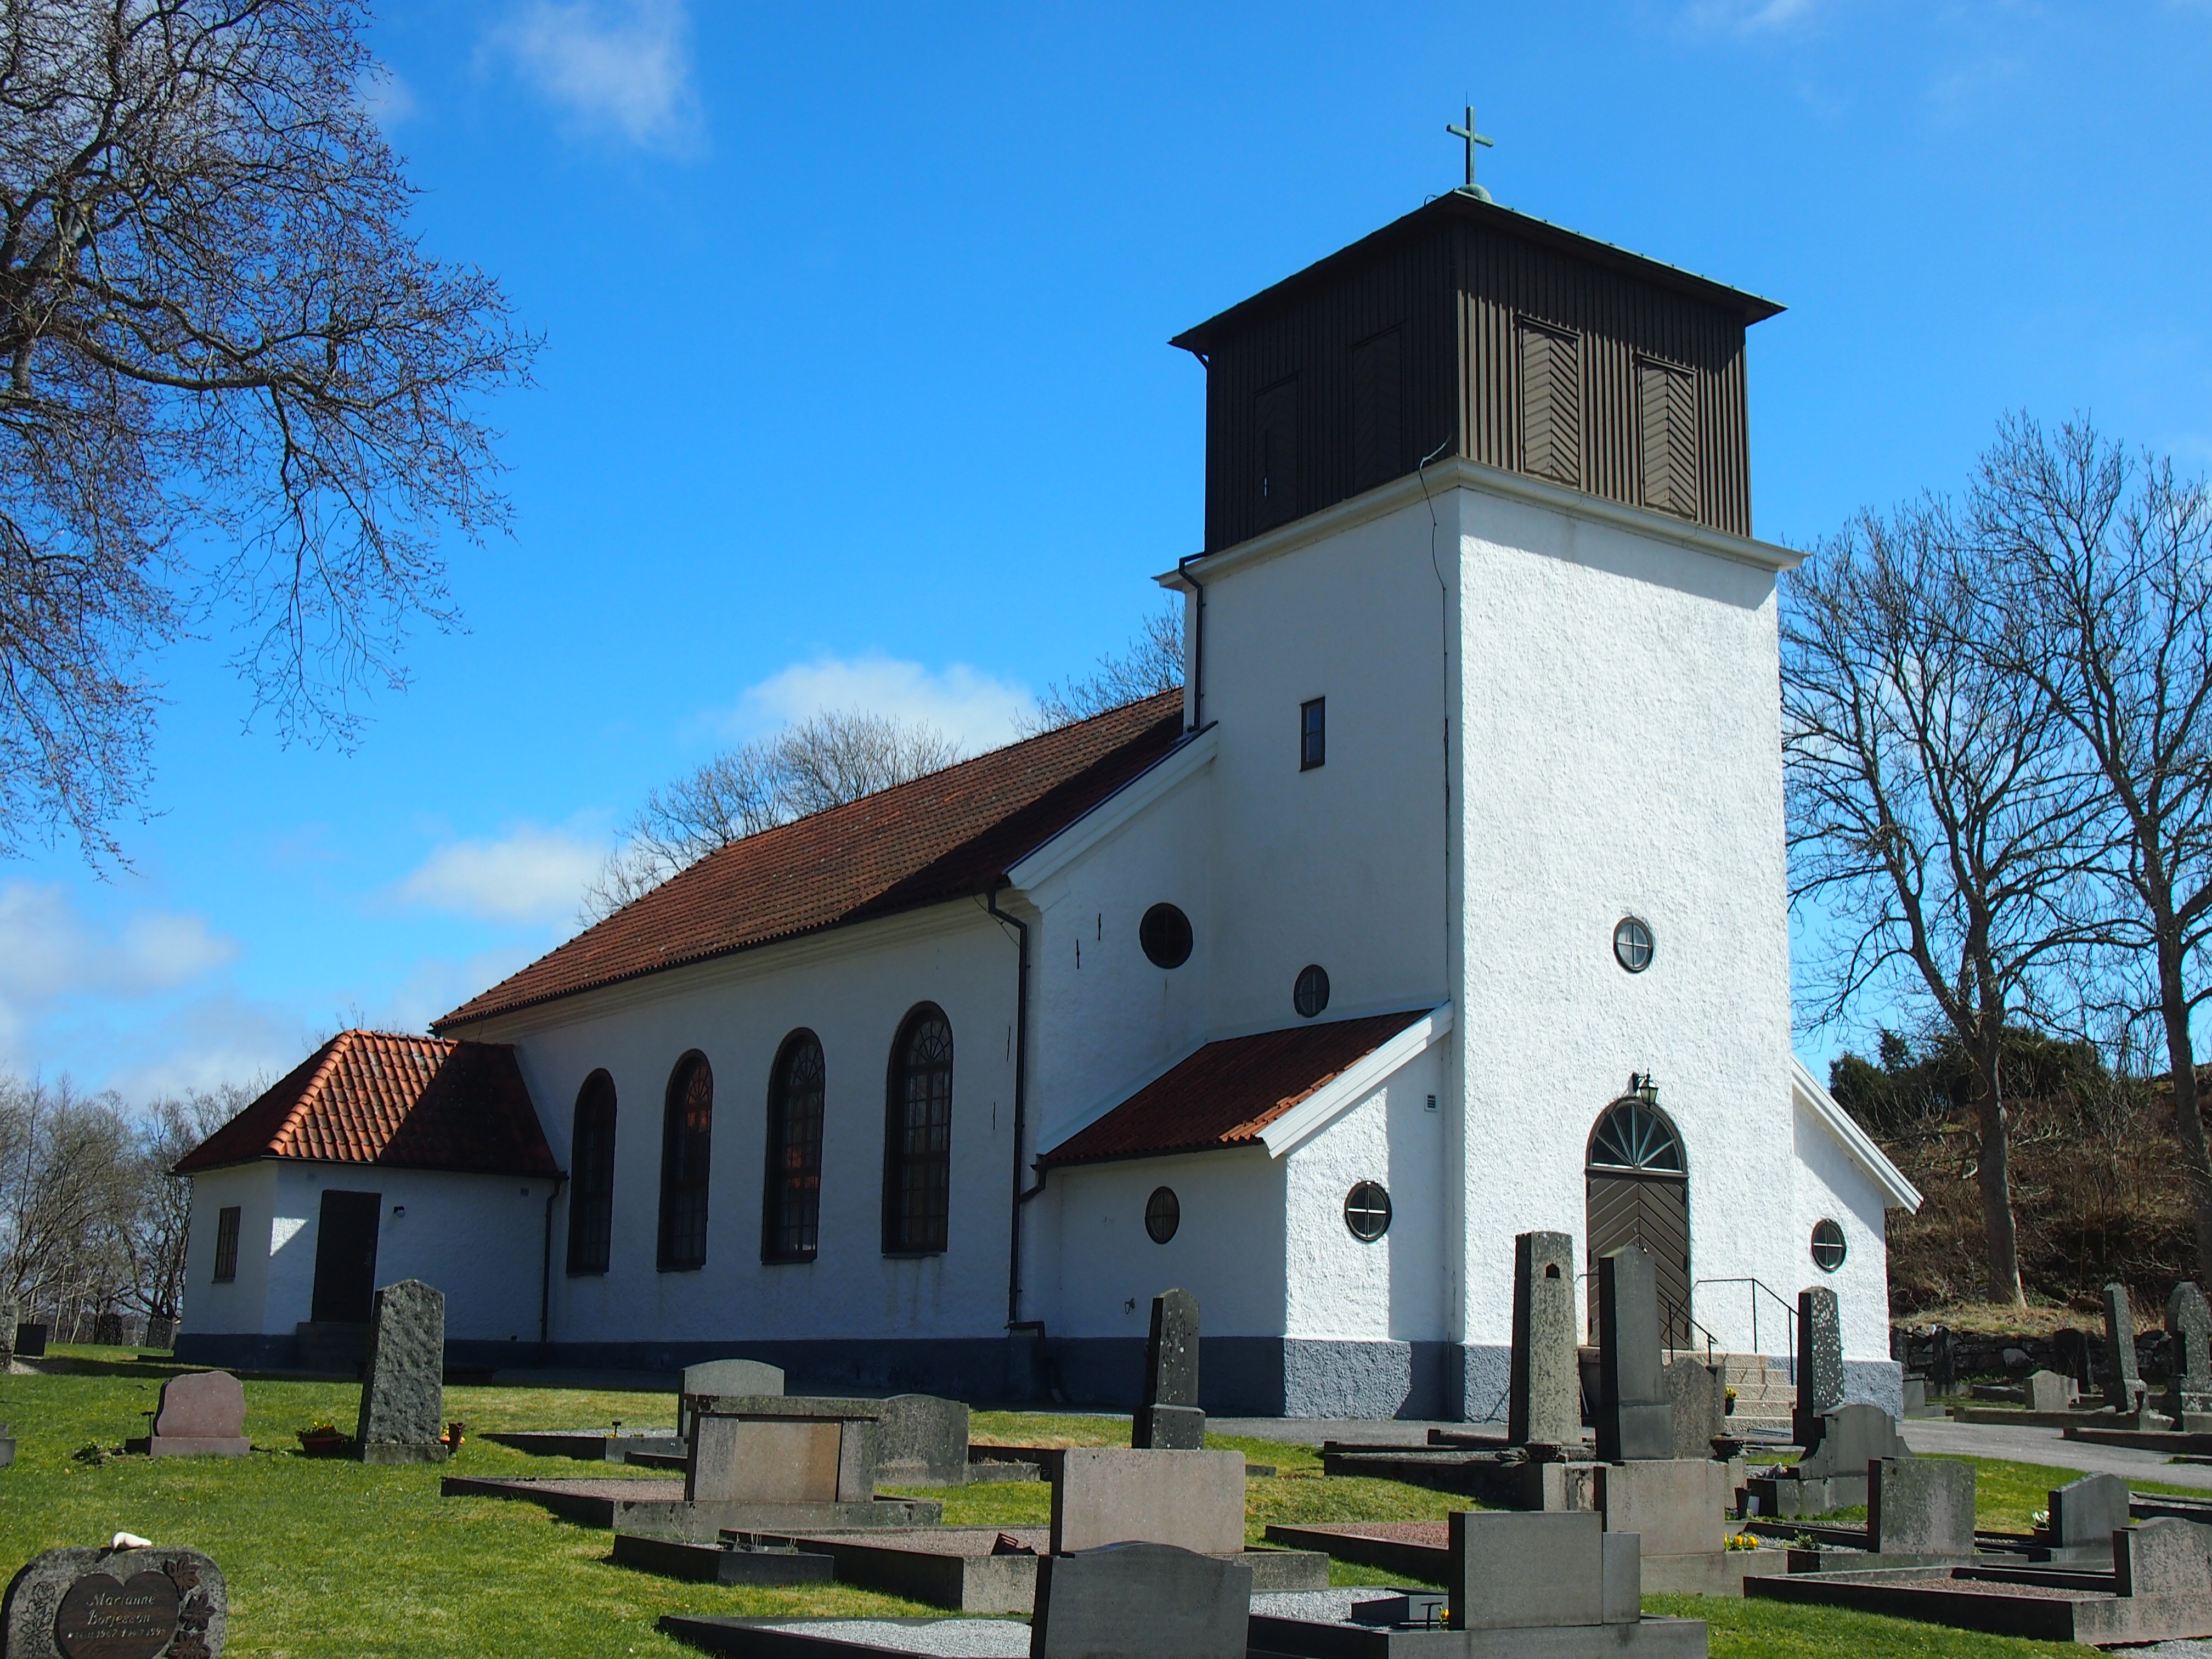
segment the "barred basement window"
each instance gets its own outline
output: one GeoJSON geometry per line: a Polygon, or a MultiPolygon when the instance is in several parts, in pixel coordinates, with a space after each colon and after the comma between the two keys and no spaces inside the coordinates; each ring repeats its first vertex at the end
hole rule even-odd
{"type": "Polygon", "coordinates": [[[573,1120],[571,1151],[574,1174],[568,1224],[567,1272],[573,1276],[604,1274],[610,1266],[617,1102],[615,1087],[610,1074],[603,1069],[592,1073],[580,1089],[573,1120]]]}
{"type": "Polygon", "coordinates": [[[1148,1198],[1145,1217],[1146,1228],[1149,1237],[1157,1244],[1165,1244],[1174,1237],[1179,1227],[1180,1208],[1178,1197],[1172,1188],[1162,1186],[1154,1189],[1148,1198]]]}
{"type": "Polygon", "coordinates": [[[1811,1254],[1817,1267],[1825,1273],[1834,1273],[1844,1264],[1847,1251],[1845,1237],[1838,1224],[1832,1219],[1824,1218],[1816,1224],[1811,1237],[1811,1254]]]}
{"type": "Polygon", "coordinates": [[[662,1272],[702,1268],[706,1261],[713,1105],[713,1078],[706,1057],[695,1052],[680,1060],[669,1082],[665,1111],[658,1267],[662,1272]]]}
{"type": "Polygon", "coordinates": [[[1393,1217],[1390,1200],[1387,1191],[1379,1182],[1364,1180],[1352,1187],[1345,1201],[1344,1214],[1346,1225],[1354,1237],[1364,1242],[1373,1243],[1386,1234],[1393,1217]]]}
{"type": "Polygon", "coordinates": [[[822,1048],[813,1033],[802,1028],[786,1038],[772,1070],[767,1115],[768,1132],[763,1247],[763,1262],[811,1261],[817,1254],[825,1074],[822,1048]]]}
{"type": "Polygon", "coordinates": [[[241,1206],[224,1206],[218,1211],[213,1278],[216,1282],[230,1282],[235,1280],[241,1218],[241,1206]]]}
{"type": "Polygon", "coordinates": [[[948,1243],[950,1148],[953,1052],[950,1025],[940,1008],[925,1003],[909,1013],[893,1047],[887,1102],[883,1249],[886,1254],[942,1253],[948,1243]]]}

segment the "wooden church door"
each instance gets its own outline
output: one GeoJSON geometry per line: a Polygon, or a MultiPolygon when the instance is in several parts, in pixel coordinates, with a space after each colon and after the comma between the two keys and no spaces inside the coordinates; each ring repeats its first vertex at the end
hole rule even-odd
{"type": "Polygon", "coordinates": [[[373,1308],[381,1194],[327,1189],[321,1195],[310,1319],[317,1322],[365,1323],[370,1319],[373,1308]]]}
{"type": "Polygon", "coordinates": [[[1692,1285],[1686,1168],[1680,1138],[1664,1115],[1639,1099],[1632,1096],[1615,1102],[1601,1116],[1589,1142],[1586,1174],[1589,1328],[1595,1341],[1597,1327],[1597,1260],[1612,1250],[1632,1243],[1653,1257],[1663,1339],[1670,1348],[1691,1346],[1692,1285]]]}

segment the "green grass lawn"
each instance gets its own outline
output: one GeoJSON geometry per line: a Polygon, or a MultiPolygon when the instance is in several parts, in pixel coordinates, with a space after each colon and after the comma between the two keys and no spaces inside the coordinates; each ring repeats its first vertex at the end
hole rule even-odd
{"type": "MultiPolygon", "coordinates": [[[[232,1593],[231,1654],[291,1659],[515,1656],[517,1659],[690,1654],[653,1629],[662,1613],[918,1614],[935,1610],[846,1587],[756,1591],[676,1583],[611,1565],[609,1534],[570,1524],[526,1503],[438,1497],[439,1467],[376,1467],[296,1455],[295,1431],[323,1419],[350,1429],[359,1402],[356,1385],[249,1380],[245,1385],[252,1455],[241,1460],[78,1461],[71,1454],[143,1433],[169,1364],[138,1364],[128,1351],[63,1350],[83,1364],[76,1374],[0,1376],[0,1416],[20,1438],[16,1465],[0,1473],[0,1569],[11,1570],[51,1547],[104,1543],[117,1530],[203,1549],[223,1566],[232,1593]]],[[[1990,1659],[2045,1651],[2042,1647],[1825,1609],[1667,1596],[1650,1607],[1711,1620],[1714,1659],[1881,1659],[1924,1653],[1990,1659]]],[[[482,1475],[641,1474],[609,1464],[532,1457],[472,1437],[491,1430],[667,1426],[672,1402],[662,1395],[457,1386],[446,1390],[447,1411],[471,1431],[450,1472],[482,1475]]],[[[1384,1480],[1322,1479],[1314,1449],[1261,1440],[1208,1437],[1282,1473],[1248,1486],[1248,1537],[1256,1542],[1268,1522],[1438,1519],[1467,1500],[1384,1480]]],[[[1126,1444],[1126,1419],[977,1413],[975,1437],[1003,1443],[1126,1444]]],[[[949,1524],[1043,1524],[1050,1491],[1040,1483],[994,1483],[933,1492],[949,1524]]],[[[2067,1472],[1978,1459],[1982,1524],[2018,1529],[2067,1472]]],[[[1339,1565],[1335,1583],[1382,1583],[1388,1576],[1339,1565]]]]}

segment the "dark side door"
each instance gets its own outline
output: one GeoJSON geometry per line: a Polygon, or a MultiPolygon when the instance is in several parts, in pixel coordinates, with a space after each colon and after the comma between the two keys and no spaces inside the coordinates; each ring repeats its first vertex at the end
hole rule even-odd
{"type": "Polygon", "coordinates": [[[311,1316],[315,1322],[365,1323],[370,1318],[374,1287],[381,1194],[374,1193],[329,1189],[322,1194],[311,1316]]]}

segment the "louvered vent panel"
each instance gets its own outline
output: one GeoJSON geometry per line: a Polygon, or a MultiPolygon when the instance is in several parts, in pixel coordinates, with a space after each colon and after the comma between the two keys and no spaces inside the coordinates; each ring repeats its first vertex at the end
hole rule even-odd
{"type": "Polygon", "coordinates": [[[1525,319],[1520,323],[1522,471],[1573,486],[1581,483],[1581,386],[1579,340],[1572,334],[1525,319]]]}
{"type": "Polygon", "coordinates": [[[1352,354],[1352,492],[1357,494],[1389,481],[1405,470],[1402,439],[1402,328],[1394,328],[1355,345],[1352,354]]]}
{"type": "Polygon", "coordinates": [[[1644,359],[1638,365],[1643,494],[1645,506],[1691,519],[1697,517],[1698,455],[1695,381],[1689,371],[1644,359]]]}

